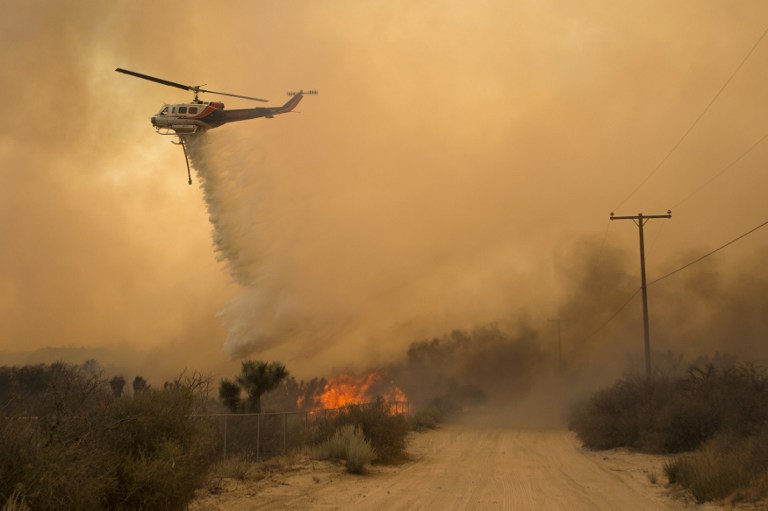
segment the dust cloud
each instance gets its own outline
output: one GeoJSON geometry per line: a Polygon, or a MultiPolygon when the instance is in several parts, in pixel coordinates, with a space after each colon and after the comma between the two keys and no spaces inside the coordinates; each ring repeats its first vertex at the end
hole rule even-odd
{"type": "MultiPolygon", "coordinates": [[[[0,74],[7,120],[0,128],[0,226],[7,244],[0,252],[0,353],[30,352],[45,347],[108,350],[113,360],[165,378],[184,367],[227,374],[242,356],[284,361],[297,377],[407,363],[410,344],[498,325],[505,352],[535,369],[520,381],[498,380],[517,389],[534,387],[556,358],[553,319],[563,319],[562,356],[571,368],[610,367],[601,374],[620,374],[627,353],[639,353],[642,336],[638,298],[601,328],[638,286],[636,226],[608,221],[608,214],[660,213],[673,208],[673,218],[647,224],[649,278],[660,275],[762,223],[767,145],[755,144],[765,133],[768,42],[763,41],[743,60],[765,29],[768,6],[759,1],[701,6],[701,2],[540,2],[418,3],[399,1],[261,2],[139,4],[125,0],[103,4],[9,1],[0,25],[7,61],[0,74]],[[182,151],[154,133],[147,119],[164,104],[192,99],[184,92],[112,72],[118,66],[179,82],[284,102],[287,89],[320,89],[320,96],[304,98],[297,114],[222,126],[189,145],[198,186],[187,187],[182,151]],[[742,66],[686,139],[664,158],[742,62],[742,66]]],[[[764,357],[756,343],[763,326],[761,231],[705,262],[651,287],[653,348],[694,354],[719,351],[764,357]]],[[[227,97],[229,109],[249,106],[227,97]]]]}

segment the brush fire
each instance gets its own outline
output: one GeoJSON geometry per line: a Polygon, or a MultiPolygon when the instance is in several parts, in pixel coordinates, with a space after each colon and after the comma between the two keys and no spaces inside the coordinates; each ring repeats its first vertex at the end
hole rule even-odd
{"type": "Polygon", "coordinates": [[[324,386],[308,399],[303,396],[298,399],[297,406],[301,409],[311,408],[334,409],[346,406],[371,402],[380,397],[388,404],[392,413],[396,413],[397,405],[407,402],[407,398],[403,391],[387,378],[385,374],[379,371],[371,371],[359,377],[343,373],[329,380],[324,386]]]}

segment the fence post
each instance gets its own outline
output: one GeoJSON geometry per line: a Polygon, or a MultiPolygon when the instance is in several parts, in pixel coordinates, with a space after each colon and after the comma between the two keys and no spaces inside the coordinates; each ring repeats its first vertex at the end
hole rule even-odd
{"type": "Polygon", "coordinates": [[[224,415],[224,419],[223,446],[223,456],[225,460],[227,457],[227,439],[228,419],[227,415],[224,415]]]}
{"type": "Polygon", "coordinates": [[[288,414],[286,413],[282,416],[284,417],[283,432],[284,433],[283,438],[283,448],[284,454],[288,455],[287,454],[287,440],[288,418],[288,414]]]}

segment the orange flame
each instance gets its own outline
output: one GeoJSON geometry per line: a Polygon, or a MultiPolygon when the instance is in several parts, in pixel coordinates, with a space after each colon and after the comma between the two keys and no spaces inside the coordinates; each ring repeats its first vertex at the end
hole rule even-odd
{"type": "MultiPolygon", "coordinates": [[[[322,392],[318,392],[311,398],[313,406],[317,406],[326,409],[331,409],[374,401],[377,397],[381,397],[389,404],[406,402],[407,398],[401,389],[388,380],[383,373],[376,371],[371,371],[360,377],[357,377],[343,373],[329,380],[323,388],[322,392]]],[[[306,404],[302,396],[297,403],[299,408],[306,404]]]]}

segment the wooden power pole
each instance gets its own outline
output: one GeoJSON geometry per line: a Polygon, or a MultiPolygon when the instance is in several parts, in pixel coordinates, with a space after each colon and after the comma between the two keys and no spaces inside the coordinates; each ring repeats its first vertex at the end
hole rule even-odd
{"type": "Polygon", "coordinates": [[[651,357],[649,327],[649,319],[647,297],[644,238],[643,226],[650,219],[656,219],[663,218],[667,219],[671,218],[671,211],[668,210],[666,215],[644,215],[640,213],[634,216],[614,216],[613,212],[610,213],[610,220],[633,220],[639,228],[640,253],[641,269],[641,283],[643,314],[645,364],[646,376],[649,380],[651,377],[651,357]]]}
{"type": "Polygon", "coordinates": [[[569,320],[561,319],[549,319],[546,321],[557,323],[558,343],[558,369],[562,371],[563,367],[562,354],[561,329],[561,323],[569,320]]]}

